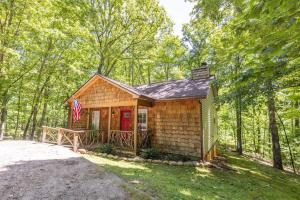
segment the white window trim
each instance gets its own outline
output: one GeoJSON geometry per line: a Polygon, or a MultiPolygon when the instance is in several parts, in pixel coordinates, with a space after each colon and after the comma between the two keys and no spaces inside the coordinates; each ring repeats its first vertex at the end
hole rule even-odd
{"type": "Polygon", "coordinates": [[[148,110],[145,108],[139,108],[138,110],[138,114],[144,114],[145,112],[146,116],[146,122],[142,124],[145,124],[146,130],[148,129],[148,110]]]}

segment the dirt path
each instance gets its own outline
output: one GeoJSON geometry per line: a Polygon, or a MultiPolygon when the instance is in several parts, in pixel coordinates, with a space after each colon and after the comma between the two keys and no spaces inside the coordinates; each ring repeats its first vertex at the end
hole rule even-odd
{"type": "Polygon", "coordinates": [[[96,166],[79,155],[64,147],[54,145],[38,143],[27,141],[0,141],[0,199],[20,199],[24,200],[39,199],[68,199],[72,200],[95,199],[128,199],[129,195],[124,189],[125,182],[118,177],[112,174],[107,172],[102,168],[96,166]]]}

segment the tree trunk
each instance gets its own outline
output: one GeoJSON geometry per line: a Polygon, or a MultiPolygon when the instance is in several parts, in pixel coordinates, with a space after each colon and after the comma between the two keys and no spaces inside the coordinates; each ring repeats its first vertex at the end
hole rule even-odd
{"type": "Polygon", "coordinates": [[[261,130],[260,119],[260,115],[259,113],[257,117],[256,120],[257,118],[256,124],[257,122],[257,153],[261,154],[259,153],[261,153],[261,147],[262,146],[261,142],[262,144],[261,139],[262,141],[261,136],[261,130]]]}
{"type": "MultiPolygon", "coordinates": [[[[237,86],[236,88],[236,97],[235,101],[236,117],[236,134],[237,138],[236,149],[239,155],[242,155],[243,153],[242,140],[242,122],[241,99],[241,95],[240,90],[237,86]]],[[[239,71],[241,64],[241,59],[239,55],[237,55],[236,57],[235,72],[235,76],[237,80],[239,76],[239,71]]]]}
{"type": "Polygon", "coordinates": [[[257,144],[255,150],[257,151],[255,152],[261,154],[261,148],[262,144],[261,144],[262,142],[260,141],[262,141],[260,120],[260,111],[258,108],[258,112],[257,114],[256,109],[254,105],[253,108],[253,117],[256,124],[256,131],[254,130],[253,132],[255,136],[255,131],[257,134],[257,144]]]}
{"type": "Polygon", "coordinates": [[[273,163],[273,167],[278,169],[283,170],[282,159],[281,154],[281,150],[279,140],[278,128],[277,125],[275,113],[276,111],[273,88],[271,80],[268,80],[267,83],[267,87],[268,91],[267,96],[267,101],[269,120],[269,129],[271,134],[272,140],[272,145],[273,163]]]}
{"type": "Polygon", "coordinates": [[[7,106],[9,98],[8,97],[8,91],[5,91],[2,98],[1,112],[0,121],[0,141],[3,140],[4,136],[5,129],[6,125],[7,115],[7,106]]]}
{"type": "Polygon", "coordinates": [[[236,99],[236,131],[237,143],[236,150],[238,153],[238,154],[242,155],[243,152],[242,147],[242,124],[241,107],[241,100],[240,96],[237,96],[236,99]]]}
{"type": "Polygon", "coordinates": [[[23,80],[21,79],[19,87],[18,96],[18,105],[17,110],[18,108],[17,113],[17,118],[15,126],[14,140],[15,139],[17,138],[17,133],[19,125],[20,117],[21,102],[21,98],[22,86],[23,80]]]}
{"type": "Polygon", "coordinates": [[[48,90],[45,90],[45,96],[43,108],[42,113],[42,114],[38,127],[39,125],[40,131],[38,131],[37,140],[40,141],[40,137],[42,132],[42,126],[43,126],[45,122],[46,116],[48,105],[48,96],[49,98],[48,90]]]}
{"type": "Polygon", "coordinates": [[[148,66],[147,70],[148,84],[152,83],[151,82],[151,75],[150,66],[148,66]]]}
{"type": "MultiPolygon", "coordinates": [[[[296,136],[300,136],[300,123],[299,118],[295,118],[294,121],[294,132],[296,136]]],[[[295,108],[298,109],[299,107],[299,103],[297,100],[295,103],[295,108]]]]}
{"type": "Polygon", "coordinates": [[[30,140],[34,140],[35,131],[36,129],[37,119],[38,109],[38,105],[35,105],[32,119],[32,127],[30,136],[30,140]]]}
{"type": "Polygon", "coordinates": [[[25,128],[23,134],[23,139],[26,140],[27,135],[27,131],[28,131],[31,120],[31,119],[33,115],[34,110],[32,108],[32,110],[29,117],[28,118],[25,128]]]}
{"type": "Polygon", "coordinates": [[[251,114],[253,114],[252,117],[252,131],[251,131],[253,135],[252,137],[253,145],[253,150],[256,154],[258,150],[257,150],[258,148],[256,142],[256,140],[255,127],[256,129],[255,124],[255,115],[256,117],[254,105],[252,105],[252,109],[253,113],[251,114]]]}

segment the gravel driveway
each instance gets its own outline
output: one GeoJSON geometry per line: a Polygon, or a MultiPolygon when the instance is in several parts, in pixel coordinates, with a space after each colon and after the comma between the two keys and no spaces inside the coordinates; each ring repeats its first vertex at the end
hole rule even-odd
{"type": "Polygon", "coordinates": [[[0,200],[11,199],[33,200],[40,199],[68,199],[72,200],[95,199],[128,199],[129,195],[124,188],[126,184],[123,180],[88,161],[80,156],[80,154],[75,153],[68,149],[60,146],[33,142],[29,141],[0,141],[0,200]]]}

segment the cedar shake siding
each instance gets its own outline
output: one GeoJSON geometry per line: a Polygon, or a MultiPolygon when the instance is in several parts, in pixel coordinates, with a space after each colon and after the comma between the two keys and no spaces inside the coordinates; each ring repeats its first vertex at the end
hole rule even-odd
{"type": "Polygon", "coordinates": [[[119,105],[122,105],[122,103],[126,104],[133,101],[132,95],[125,91],[124,91],[102,79],[99,78],[95,80],[95,81],[84,93],[84,94],[78,97],[77,98],[78,102],[80,102],[83,108],[88,107],[90,108],[95,107],[99,107],[100,104],[109,106],[112,103],[119,103],[119,105]]]}
{"type": "Polygon", "coordinates": [[[149,127],[152,131],[152,145],[153,147],[165,152],[177,154],[187,155],[195,157],[201,157],[200,124],[200,105],[199,100],[178,100],[176,101],[166,101],[158,102],[151,108],[149,108],[149,112],[148,119],[149,127]]]}

